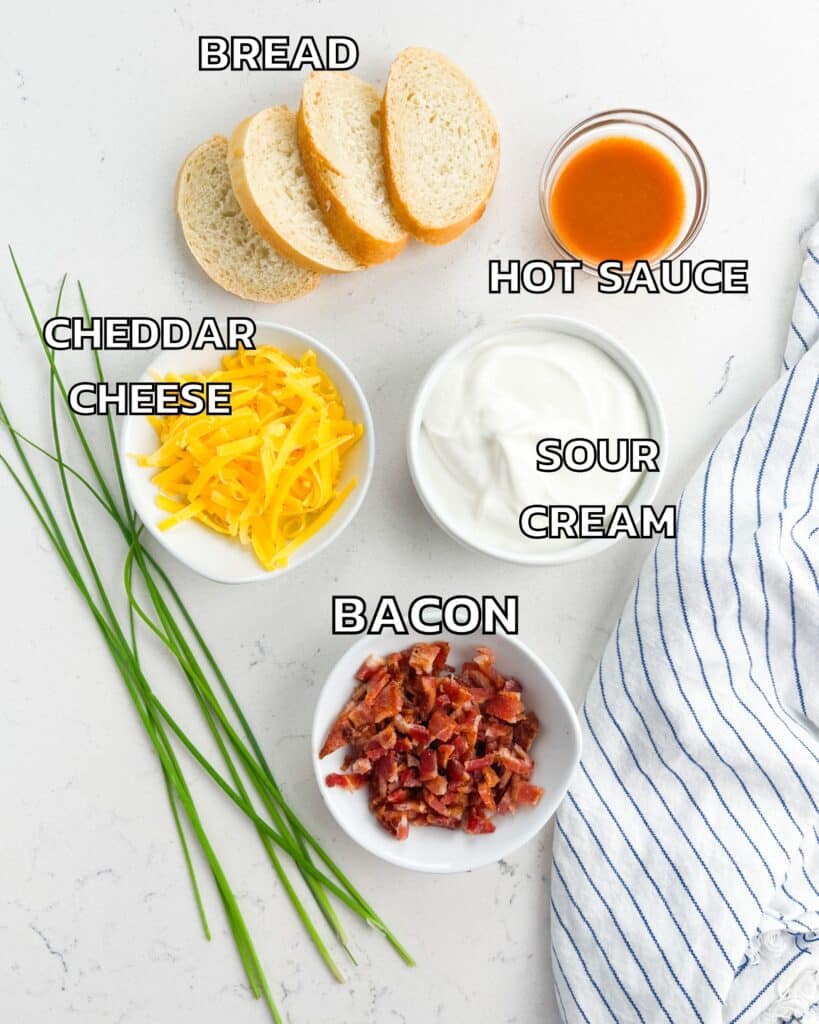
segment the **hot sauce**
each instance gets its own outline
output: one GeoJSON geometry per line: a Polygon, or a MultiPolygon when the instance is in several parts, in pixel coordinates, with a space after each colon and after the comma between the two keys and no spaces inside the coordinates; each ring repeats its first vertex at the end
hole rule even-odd
{"type": "Polygon", "coordinates": [[[612,136],[591,142],[570,156],[558,173],[549,197],[549,213],[556,233],[567,250],[587,263],[597,264],[605,260],[621,260],[626,266],[637,260],[657,260],[670,250],[683,224],[686,202],[685,188],[678,170],[667,156],[650,143],[630,136],[612,136]]]}

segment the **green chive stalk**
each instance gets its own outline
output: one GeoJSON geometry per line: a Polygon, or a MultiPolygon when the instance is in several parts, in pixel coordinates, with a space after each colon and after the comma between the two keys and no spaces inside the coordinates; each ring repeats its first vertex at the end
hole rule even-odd
{"type": "MultiPolygon", "coordinates": [[[[142,531],[127,497],[113,418],[106,415],[108,441],[117,483],[112,489],[76,414],[69,406],[68,393],[57,366],[55,353],[46,345],[40,321],[14,254],[10,249],[13,266],[48,365],[52,452],[17,431],[0,400],[0,424],[8,433],[19,466],[16,470],[4,454],[0,460],[37,519],[97,624],[160,763],[170,808],[205,937],[211,939],[210,929],[187,838],[195,838],[214,879],[252,993],[266,1002],[274,1022],[281,1020],[238,903],[202,823],[192,795],[174,749],[173,738],[253,824],[274,871],[316,949],[336,980],[344,979],[292,883],[280,855],[290,858],[335,938],[355,963],[331,896],[382,934],[409,966],[415,964],[409,954],[289,806],[230,685],[170,578],[142,541],[142,531]],[[200,751],[153,690],[143,670],[138,647],[138,623],[159,639],[176,663],[194,698],[231,781],[200,751]],[[125,544],[123,581],[128,626],[123,626],[99,572],[73,497],[72,484],[80,484],[117,526],[125,544]],[[43,490],[25,449],[44,455],[55,465],[70,529],[67,533],[43,490]],[[90,478],[64,460],[60,412],[66,414],[90,473],[90,478]],[[149,602],[150,611],[136,595],[137,579],[149,602]]],[[[93,352],[98,380],[105,381],[99,352],[93,352]]],[[[88,305],[81,284],[78,291],[87,322],[91,322],[88,305]]],[[[66,277],[59,286],[56,309],[59,314],[66,277]]]]}

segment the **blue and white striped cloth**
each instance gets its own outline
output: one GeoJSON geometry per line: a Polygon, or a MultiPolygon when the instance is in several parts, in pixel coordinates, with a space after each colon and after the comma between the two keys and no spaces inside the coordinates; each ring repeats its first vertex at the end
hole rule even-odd
{"type": "Polygon", "coordinates": [[[819,957],[811,947],[819,934],[819,347],[819,224],[809,241],[780,379],[714,449],[680,498],[677,540],[661,540],[642,572],[608,646],[582,711],[585,756],[556,823],[552,885],[553,964],[558,1004],[566,1024],[689,1022],[708,1024],[813,1019],[809,1007],[819,1001],[819,957]]]}

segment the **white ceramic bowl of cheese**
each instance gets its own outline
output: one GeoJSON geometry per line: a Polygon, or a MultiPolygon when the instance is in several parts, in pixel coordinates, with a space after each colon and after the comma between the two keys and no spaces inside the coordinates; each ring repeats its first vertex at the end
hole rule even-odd
{"type": "MultiPolygon", "coordinates": [[[[300,331],[280,324],[258,322],[254,339],[255,347],[274,346],[286,353],[299,356],[310,348],[316,353],[320,367],[331,377],[343,400],[348,417],[364,426],[364,436],[345,454],[340,479],[341,487],[354,477],[358,483],[333,518],[294,552],[286,567],[271,572],[264,569],[257,560],[252,549],[193,520],[182,522],[166,531],[160,531],[157,524],[169,514],[156,506],[158,490],[152,479],[155,469],[139,465],[133,455],[153,452],[157,447],[157,436],[146,416],[126,416],[121,434],[121,462],[127,490],[137,514],[150,534],[168,551],[192,570],[216,582],[236,584],[276,579],[320,553],[350,524],[364,500],[373,472],[375,453],[374,429],[370,410],[363,392],[353,374],[337,355],[314,338],[300,331]]],[[[141,379],[149,380],[169,374],[213,371],[219,367],[224,353],[211,349],[199,351],[185,350],[163,352],[151,364],[141,379]]]]}

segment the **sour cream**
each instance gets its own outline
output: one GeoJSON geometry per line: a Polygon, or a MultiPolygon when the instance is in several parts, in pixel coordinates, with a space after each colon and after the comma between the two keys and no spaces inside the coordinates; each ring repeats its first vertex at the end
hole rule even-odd
{"type": "Polygon", "coordinates": [[[604,506],[608,518],[615,505],[628,504],[644,474],[626,469],[614,473],[596,466],[582,473],[564,467],[550,473],[538,471],[536,445],[541,438],[611,440],[650,437],[649,418],[637,388],[624,368],[598,346],[581,338],[545,328],[524,326],[497,334],[461,352],[442,365],[421,412],[417,470],[427,497],[446,526],[467,542],[502,553],[529,553],[547,546],[552,550],[583,543],[574,539],[528,540],[518,528],[521,511],[532,504],[604,506]]]}

